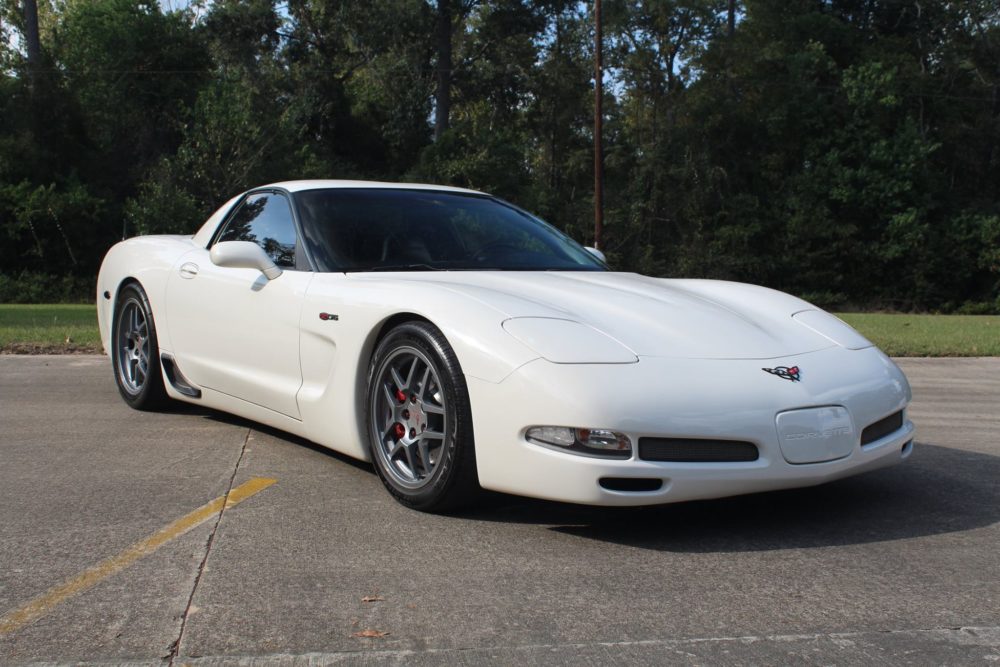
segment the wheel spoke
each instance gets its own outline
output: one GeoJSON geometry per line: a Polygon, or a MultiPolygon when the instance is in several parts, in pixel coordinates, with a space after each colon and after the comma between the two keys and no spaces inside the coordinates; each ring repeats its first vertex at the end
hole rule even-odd
{"type": "Polygon", "coordinates": [[[445,410],[443,406],[438,406],[428,403],[424,403],[423,408],[425,412],[433,414],[443,415],[445,414],[445,410]]]}
{"type": "Polygon", "coordinates": [[[445,434],[440,432],[433,431],[424,431],[421,435],[421,439],[427,439],[442,440],[445,438],[445,434]]]}
{"type": "Polygon", "coordinates": [[[419,362],[418,358],[414,356],[413,361],[411,365],[407,376],[406,383],[406,391],[412,391],[414,378],[417,368],[419,362]]]}
{"type": "Polygon", "coordinates": [[[417,444],[420,458],[423,469],[428,472],[432,470],[432,466],[430,458],[429,446],[425,439],[421,439],[417,444]]]}
{"type": "Polygon", "coordinates": [[[398,370],[394,366],[390,366],[389,370],[392,378],[392,380],[395,384],[398,390],[405,391],[407,387],[399,374],[398,370]]]}
{"type": "Polygon", "coordinates": [[[421,400],[424,400],[426,390],[428,386],[428,382],[431,372],[430,366],[426,366],[420,385],[418,396],[421,400]]]}
{"type": "Polygon", "coordinates": [[[420,478],[416,462],[416,457],[414,451],[414,444],[404,446],[404,450],[410,473],[414,481],[419,480],[420,478]]]}
{"type": "Polygon", "coordinates": [[[390,450],[389,455],[389,460],[390,462],[396,458],[400,451],[406,449],[405,445],[400,441],[395,443],[394,443],[390,450]]]}
{"type": "Polygon", "coordinates": [[[383,392],[389,408],[391,413],[391,408],[396,402],[396,398],[390,388],[388,383],[382,381],[383,392]]]}

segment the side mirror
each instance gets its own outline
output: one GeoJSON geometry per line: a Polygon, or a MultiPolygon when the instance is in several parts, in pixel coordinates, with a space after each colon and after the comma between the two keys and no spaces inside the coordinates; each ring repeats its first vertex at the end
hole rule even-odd
{"type": "Polygon", "coordinates": [[[282,271],[271,259],[257,243],[246,241],[227,241],[215,244],[210,251],[210,258],[213,264],[221,267],[238,268],[251,268],[259,270],[269,281],[281,276],[282,271]]]}
{"type": "Polygon", "coordinates": [[[595,257],[604,263],[607,263],[607,259],[603,252],[602,252],[596,248],[588,246],[584,248],[595,257]]]}

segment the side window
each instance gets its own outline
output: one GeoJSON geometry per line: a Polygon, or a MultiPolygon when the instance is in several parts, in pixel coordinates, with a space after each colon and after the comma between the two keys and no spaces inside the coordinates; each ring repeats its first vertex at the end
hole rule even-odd
{"type": "Polygon", "coordinates": [[[249,196],[232,217],[218,238],[217,242],[230,241],[249,241],[260,245],[278,267],[295,268],[296,233],[289,203],[283,195],[272,193],[261,193],[249,196]]]}

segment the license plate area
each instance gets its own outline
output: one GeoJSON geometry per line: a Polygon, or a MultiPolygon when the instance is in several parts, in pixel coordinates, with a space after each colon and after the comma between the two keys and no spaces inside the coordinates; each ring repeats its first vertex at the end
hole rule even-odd
{"type": "Polygon", "coordinates": [[[857,437],[850,414],[846,408],[838,406],[793,410],[779,413],[775,419],[781,452],[786,461],[793,464],[817,463],[839,459],[850,455],[856,445],[857,437]]]}

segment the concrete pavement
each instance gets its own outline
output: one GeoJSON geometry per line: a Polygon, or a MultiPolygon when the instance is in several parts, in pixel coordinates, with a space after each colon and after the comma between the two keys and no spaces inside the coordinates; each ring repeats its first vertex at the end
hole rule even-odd
{"type": "Polygon", "coordinates": [[[117,396],[108,361],[101,357],[0,357],[0,617],[251,479],[274,478],[277,482],[53,607],[34,622],[0,636],[0,664],[83,661],[155,664],[575,664],[639,663],[742,664],[997,663],[1000,649],[1000,359],[901,360],[916,394],[911,414],[918,427],[916,451],[906,464],[823,487],[664,507],[620,510],[577,507],[496,495],[472,513],[454,517],[424,515],[404,509],[389,498],[370,468],[292,437],[224,415],[180,405],[160,414],[131,412],[117,396]]]}

